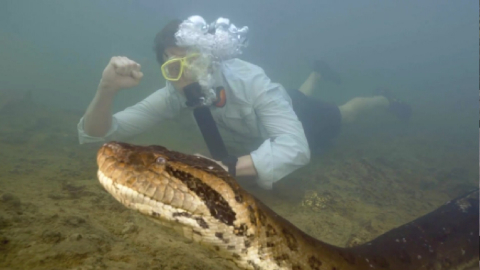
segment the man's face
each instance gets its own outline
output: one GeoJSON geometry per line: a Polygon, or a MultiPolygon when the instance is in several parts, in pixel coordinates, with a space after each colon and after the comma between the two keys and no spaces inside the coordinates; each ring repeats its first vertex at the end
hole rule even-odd
{"type": "MultiPolygon", "coordinates": [[[[189,53],[187,49],[186,48],[176,47],[169,47],[164,51],[163,58],[164,62],[174,58],[181,58],[187,56],[189,53]]],[[[177,91],[179,91],[183,92],[183,88],[188,85],[195,82],[195,80],[192,76],[188,76],[188,71],[184,71],[178,81],[171,81],[172,84],[177,91]]]]}

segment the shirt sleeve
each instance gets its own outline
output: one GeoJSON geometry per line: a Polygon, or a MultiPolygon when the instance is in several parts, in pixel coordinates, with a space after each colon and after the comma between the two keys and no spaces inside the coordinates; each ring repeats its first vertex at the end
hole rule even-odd
{"type": "Polygon", "coordinates": [[[178,114],[181,108],[181,101],[178,95],[171,90],[169,86],[156,91],[143,100],[132,106],[128,107],[122,111],[115,113],[112,118],[112,124],[106,135],[102,137],[97,137],[89,136],[84,130],[84,117],[81,118],[77,126],[80,144],[86,143],[99,142],[114,140],[123,140],[139,134],[147,130],[157,124],[162,120],[167,118],[171,118],[178,114]]]}
{"type": "Polygon", "coordinates": [[[285,90],[280,84],[272,83],[262,70],[257,67],[258,70],[252,74],[251,85],[245,84],[251,87],[251,94],[253,98],[253,106],[259,122],[266,130],[269,138],[262,143],[259,148],[250,153],[258,174],[258,183],[262,188],[271,189],[273,183],[279,180],[301,167],[309,163],[310,159],[310,152],[307,140],[304,133],[303,127],[291,105],[291,101],[285,90]]]}

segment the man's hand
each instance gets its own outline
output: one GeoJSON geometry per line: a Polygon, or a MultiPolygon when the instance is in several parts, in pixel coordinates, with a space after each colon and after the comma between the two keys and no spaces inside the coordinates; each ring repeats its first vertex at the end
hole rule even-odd
{"type": "Polygon", "coordinates": [[[126,57],[116,56],[117,57],[112,57],[109,63],[106,67],[103,72],[101,81],[100,85],[102,89],[105,89],[109,91],[115,92],[121,89],[133,87],[138,85],[144,74],[140,71],[141,67],[138,63],[126,57]]]}

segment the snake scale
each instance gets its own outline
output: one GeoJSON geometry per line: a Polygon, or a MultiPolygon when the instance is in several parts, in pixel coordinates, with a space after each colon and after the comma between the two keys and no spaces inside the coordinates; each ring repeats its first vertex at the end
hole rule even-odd
{"type": "Polygon", "coordinates": [[[186,237],[216,251],[222,258],[233,261],[240,269],[344,270],[388,269],[393,270],[448,270],[470,269],[477,264],[479,258],[478,235],[479,194],[477,190],[449,202],[430,213],[402,226],[391,230],[371,241],[355,247],[345,248],[331,245],[311,237],[277,214],[241,188],[232,177],[213,161],[199,157],[168,150],[160,146],[140,146],[116,142],[108,142],[100,148],[97,155],[98,171],[98,179],[104,187],[114,198],[127,207],[136,210],[162,224],[174,228],[186,237]]]}

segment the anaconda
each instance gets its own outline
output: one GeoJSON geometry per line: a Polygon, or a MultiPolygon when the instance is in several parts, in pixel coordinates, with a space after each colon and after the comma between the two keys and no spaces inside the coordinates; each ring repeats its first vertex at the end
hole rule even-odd
{"type": "Polygon", "coordinates": [[[124,143],[110,142],[105,144],[99,149],[97,157],[99,181],[110,194],[125,206],[138,211],[167,226],[175,228],[185,236],[216,251],[221,257],[232,261],[242,269],[340,270],[363,270],[378,269],[401,270],[420,270],[467,269],[476,265],[479,258],[478,241],[478,189],[449,202],[430,213],[404,225],[391,230],[369,242],[350,248],[338,247],[325,243],[306,234],[242,189],[232,177],[213,161],[199,157],[168,150],[160,146],[138,146],[124,143]]]}

